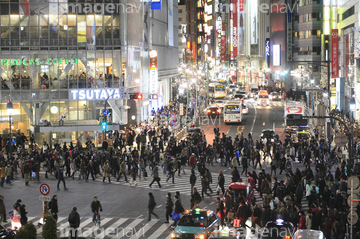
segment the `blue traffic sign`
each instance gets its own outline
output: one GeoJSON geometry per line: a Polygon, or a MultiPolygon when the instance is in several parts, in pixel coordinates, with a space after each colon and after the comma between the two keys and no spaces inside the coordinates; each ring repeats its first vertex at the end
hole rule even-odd
{"type": "Polygon", "coordinates": [[[102,113],[104,116],[108,116],[109,114],[109,110],[107,109],[103,109],[102,113]]]}
{"type": "Polygon", "coordinates": [[[195,108],[196,106],[196,104],[192,104],[192,108],[195,108]]]}
{"type": "Polygon", "coordinates": [[[197,100],[194,98],[193,97],[192,102],[195,102],[197,100]]]}
{"type": "Polygon", "coordinates": [[[176,121],[174,120],[173,119],[170,123],[172,126],[176,124],[176,121]]]}
{"type": "Polygon", "coordinates": [[[175,113],[173,111],[170,115],[171,117],[175,117],[175,113]]]}

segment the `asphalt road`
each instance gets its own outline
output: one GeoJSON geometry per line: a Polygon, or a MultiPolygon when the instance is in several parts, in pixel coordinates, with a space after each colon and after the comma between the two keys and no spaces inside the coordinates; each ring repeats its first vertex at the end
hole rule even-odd
{"type": "MultiPolygon", "coordinates": [[[[68,191],[63,190],[62,184],[60,185],[61,191],[56,190],[57,179],[53,176],[46,180],[41,173],[41,182],[30,182],[30,186],[26,187],[20,174],[11,184],[1,188],[0,194],[4,195],[7,212],[12,211],[12,205],[20,198],[28,211],[29,221],[33,221],[36,225],[41,217],[41,207],[39,187],[42,182],[50,185],[50,196],[58,194],[59,214],[58,228],[60,236],[67,236],[68,228],[67,218],[72,208],[76,206],[81,217],[81,234],[87,238],[147,238],[151,239],[162,238],[168,238],[172,230],[168,224],[164,224],[165,218],[165,204],[167,192],[171,192],[173,197],[176,191],[181,192],[181,198],[184,208],[190,208],[190,194],[189,175],[190,171],[187,167],[186,173],[175,177],[175,184],[166,181],[166,175],[161,176],[162,189],[155,184],[149,189],[150,178],[145,180],[138,180],[138,186],[130,185],[123,181],[117,182],[113,179],[112,183],[103,183],[101,178],[87,182],[75,180],[68,178],[66,180],[68,191]],[[97,196],[103,207],[101,217],[102,224],[100,228],[92,223],[90,205],[94,196],[97,196]],[[159,220],[153,216],[151,222],[147,221],[148,192],[153,192],[157,205],[155,211],[159,216],[159,220]]],[[[245,136],[252,131],[254,139],[258,139],[262,129],[275,127],[277,133],[281,134],[283,130],[283,107],[282,102],[276,102],[270,107],[257,107],[251,98],[247,103],[249,107],[249,114],[244,116],[242,124],[225,125],[220,121],[220,130],[235,138],[236,134],[243,132],[245,136]]],[[[213,167],[209,167],[213,175],[214,182],[211,187],[215,190],[218,170],[223,169],[226,179],[226,183],[230,183],[230,175],[231,169],[216,165],[213,167]]],[[[206,197],[200,206],[207,209],[216,210],[215,200],[217,196],[214,192],[211,197],[206,197]]],[[[213,137],[213,125],[203,126],[210,141],[213,137]]],[[[38,238],[41,238],[41,227],[38,227],[38,238]]],[[[200,178],[196,184],[201,191],[200,178]]],[[[258,202],[262,199],[257,198],[258,202]]],[[[253,169],[250,166],[249,171],[253,169]]]]}

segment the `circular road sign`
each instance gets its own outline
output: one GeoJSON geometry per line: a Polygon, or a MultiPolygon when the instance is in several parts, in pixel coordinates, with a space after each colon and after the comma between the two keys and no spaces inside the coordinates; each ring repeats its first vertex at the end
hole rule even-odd
{"type": "Polygon", "coordinates": [[[176,124],[175,120],[173,120],[169,123],[173,126],[176,124]]]}
{"type": "MultiPolygon", "coordinates": [[[[348,196],[347,202],[349,206],[350,208],[351,206],[351,196],[348,196]]],[[[352,204],[353,202],[353,207],[357,207],[359,205],[359,201],[353,201],[352,204]]],[[[353,199],[359,199],[359,196],[355,194],[353,195],[353,199]]]]}
{"type": "Polygon", "coordinates": [[[196,106],[196,104],[192,104],[192,108],[195,108],[196,106]]]}
{"type": "Polygon", "coordinates": [[[50,192],[50,188],[48,184],[47,184],[44,183],[40,185],[40,193],[45,196],[49,194],[50,192]]]}
{"type": "Polygon", "coordinates": [[[197,100],[194,98],[193,97],[192,102],[195,102],[197,100]]]}
{"type": "Polygon", "coordinates": [[[103,109],[102,113],[104,116],[108,116],[109,114],[109,110],[107,109],[103,109]]]}
{"type": "Polygon", "coordinates": [[[348,186],[349,188],[353,188],[355,189],[359,187],[359,178],[356,176],[351,176],[348,181],[348,186]]]}
{"type": "MultiPolygon", "coordinates": [[[[353,212],[353,218],[352,225],[355,225],[358,221],[358,214],[355,212],[353,212]]],[[[351,224],[351,211],[348,215],[347,219],[349,224],[351,224]]]]}
{"type": "Polygon", "coordinates": [[[169,115],[172,117],[175,117],[176,114],[173,112],[169,115]]]}

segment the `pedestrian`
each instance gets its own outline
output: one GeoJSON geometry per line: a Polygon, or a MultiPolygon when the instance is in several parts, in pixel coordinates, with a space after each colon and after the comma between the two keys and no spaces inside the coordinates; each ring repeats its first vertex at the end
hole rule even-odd
{"type": "Polygon", "coordinates": [[[195,171],[196,161],[196,157],[194,153],[193,152],[189,160],[189,165],[193,171],[194,169],[195,171]]]}
{"type": "Polygon", "coordinates": [[[241,174],[243,174],[245,171],[245,176],[247,174],[248,162],[248,160],[246,156],[242,156],[241,163],[243,167],[243,170],[241,174]]]}
{"type": "Polygon", "coordinates": [[[109,162],[107,159],[106,164],[105,162],[102,168],[103,172],[103,183],[107,177],[110,184],[110,171],[109,162]]]}
{"type": "Polygon", "coordinates": [[[26,225],[27,223],[28,217],[27,219],[27,214],[28,212],[26,211],[26,207],[23,203],[23,205],[21,205],[20,210],[20,221],[22,226],[26,225]]]}
{"type": "Polygon", "coordinates": [[[298,229],[306,229],[306,218],[303,211],[300,211],[299,214],[299,218],[300,216],[299,220],[298,229]]]}
{"type": "Polygon", "coordinates": [[[195,171],[193,170],[191,170],[190,180],[191,190],[191,194],[193,194],[193,187],[195,186],[196,182],[196,178],[195,171]]]}
{"type": "Polygon", "coordinates": [[[158,168],[158,164],[156,163],[152,173],[153,179],[153,180],[149,185],[150,189],[152,185],[155,181],[158,183],[159,188],[161,188],[159,173],[158,168]]]}
{"type": "Polygon", "coordinates": [[[4,202],[4,196],[2,195],[0,195],[0,223],[2,222],[6,223],[7,222],[6,219],[6,210],[4,202]]]}
{"type": "Polygon", "coordinates": [[[168,169],[168,174],[169,172],[168,177],[166,181],[167,183],[169,179],[172,178],[172,182],[174,185],[174,173],[175,175],[174,169],[174,165],[173,160],[171,160],[167,167],[168,169]]]}
{"type": "Polygon", "coordinates": [[[122,160],[120,164],[120,170],[117,180],[118,183],[120,180],[121,175],[123,174],[125,179],[125,182],[128,182],[126,174],[126,167],[125,160],[122,160]]]}
{"type": "Polygon", "coordinates": [[[137,171],[135,167],[132,167],[130,171],[130,173],[132,177],[130,181],[129,180],[129,184],[131,187],[131,183],[134,182],[136,187],[137,185],[136,179],[137,173],[137,171]]]}
{"type": "Polygon", "coordinates": [[[151,219],[151,214],[152,214],[158,219],[159,219],[158,215],[155,213],[154,212],[154,211],[156,204],[153,194],[150,191],[149,195],[148,210],[148,221],[152,220],[151,219]]]}
{"type": "Polygon", "coordinates": [[[3,187],[4,185],[6,175],[5,168],[3,165],[0,165],[0,186],[3,187]]]}
{"type": "Polygon", "coordinates": [[[172,215],[174,204],[171,197],[171,193],[169,193],[171,192],[167,193],[166,204],[166,219],[165,223],[169,223],[169,216],[171,219],[172,215]]]}
{"type": "Polygon", "coordinates": [[[10,179],[12,175],[12,168],[10,164],[9,164],[5,167],[6,179],[6,183],[8,184],[12,183],[10,181],[10,179]]]}
{"type": "Polygon", "coordinates": [[[27,186],[29,185],[30,177],[30,169],[29,162],[25,162],[23,170],[24,175],[25,185],[27,186]]]}
{"type": "Polygon", "coordinates": [[[77,211],[77,207],[73,207],[73,208],[69,215],[68,220],[68,221],[70,225],[70,238],[72,239],[76,239],[77,237],[77,229],[79,228],[80,224],[80,216],[78,212],[77,211]]]}
{"type": "MultiPolygon", "coordinates": [[[[181,202],[179,195],[175,195],[175,203],[174,214],[175,212],[178,216],[179,215],[178,219],[180,219],[180,215],[180,214],[184,213],[185,210],[182,205],[181,202]]],[[[176,220],[171,226],[173,229],[176,225],[178,220],[176,220]]]]}
{"type": "Polygon", "coordinates": [[[56,195],[55,194],[49,203],[49,208],[52,216],[57,223],[58,217],[58,212],[59,214],[58,205],[58,196],[56,195]]]}
{"type": "Polygon", "coordinates": [[[219,170],[218,183],[218,188],[219,188],[221,189],[219,190],[217,190],[218,195],[219,195],[219,191],[221,190],[224,195],[225,191],[224,187],[225,181],[225,180],[222,170],[219,170]]]}
{"type": "Polygon", "coordinates": [[[198,191],[196,186],[194,186],[193,189],[193,194],[191,194],[191,200],[190,198],[191,206],[192,209],[197,206],[198,208],[200,201],[201,203],[202,199],[198,191]]]}
{"type": "Polygon", "coordinates": [[[96,226],[97,222],[99,223],[99,227],[100,225],[100,217],[99,210],[101,213],[102,209],[102,206],[100,202],[97,198],[95,195],[94,199],[91,204],[91,210],[93,214],[93,218],[92,220],[96,226]]]}
{"type": "Polygon", "coordinates": [[[222,200],[220,200],[220,196],[219,198],[218,196],[216,200],[217,206],[215,214],[218,215],[219,213],[221,221],[221,225],[224,225],[224,218],[225,220],[224,211],[224,204],[222,200]]]}
{"type": "Polygon", "coordinates": [[[60,190],[59,186],[61,181],[63,182],[64,188],[66,190],[67,190],[65,182],[64,174],[63,169],[63,167],[60,167],[58,171],[58,177],[57,190],[60,190]]]}

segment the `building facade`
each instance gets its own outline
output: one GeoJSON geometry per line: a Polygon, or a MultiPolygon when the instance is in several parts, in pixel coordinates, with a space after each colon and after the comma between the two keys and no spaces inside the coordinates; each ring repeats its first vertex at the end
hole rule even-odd
{"type": "Polygon", "coordinates": [[[0,113],[3,120],[0,124],[4,134],[9,124],[4,122],[10,113],[14,119],[13,130],[28,133],[32,132],[47,133],[41,138],[69,141],[89,137],[99,142],[102,137],[98,121],[104,116],[109,122],[108,130],[119,129],[121,124],[137,124],[148,118],[151,108],[168,104],[171,78],[177,70],[177,60],[168,62],[169,55],[177,52],[177,20],[177,1],[162,2],[161,10],[151,10],[151,3],[140,3],[136,1],[129,1],[125,4],[118,0],[82,1],[49,1],[41,0],[34,2],[19,0],[15,1],[0,1],[0,22],[1,30],[0,47],[1,107],[0,113]],[[150,70],[150,50],[157,50],[157,75],[151,79],[150,70]],[[131,93],[142,93],[142,100],[130,100],[131,93]],[[153,87],[153,93],[160,96],[155,102],[151,101],[149,91],[153,87]],[[6,103],[10,99],[14,106],[13,110],[6,110],[6,103]],[[52,123],[53,127],[43,127],[45,120],[52,123]],[[109,114],[101,115],[104,108],[108,108],[109,114]],[[64,121],[64,126],[58,126],[60,119],[64,121]],[[168,33],[157,36],[159,30],[168,33]],[[169,10],[176,9],[170,14],[169,10]]]}

